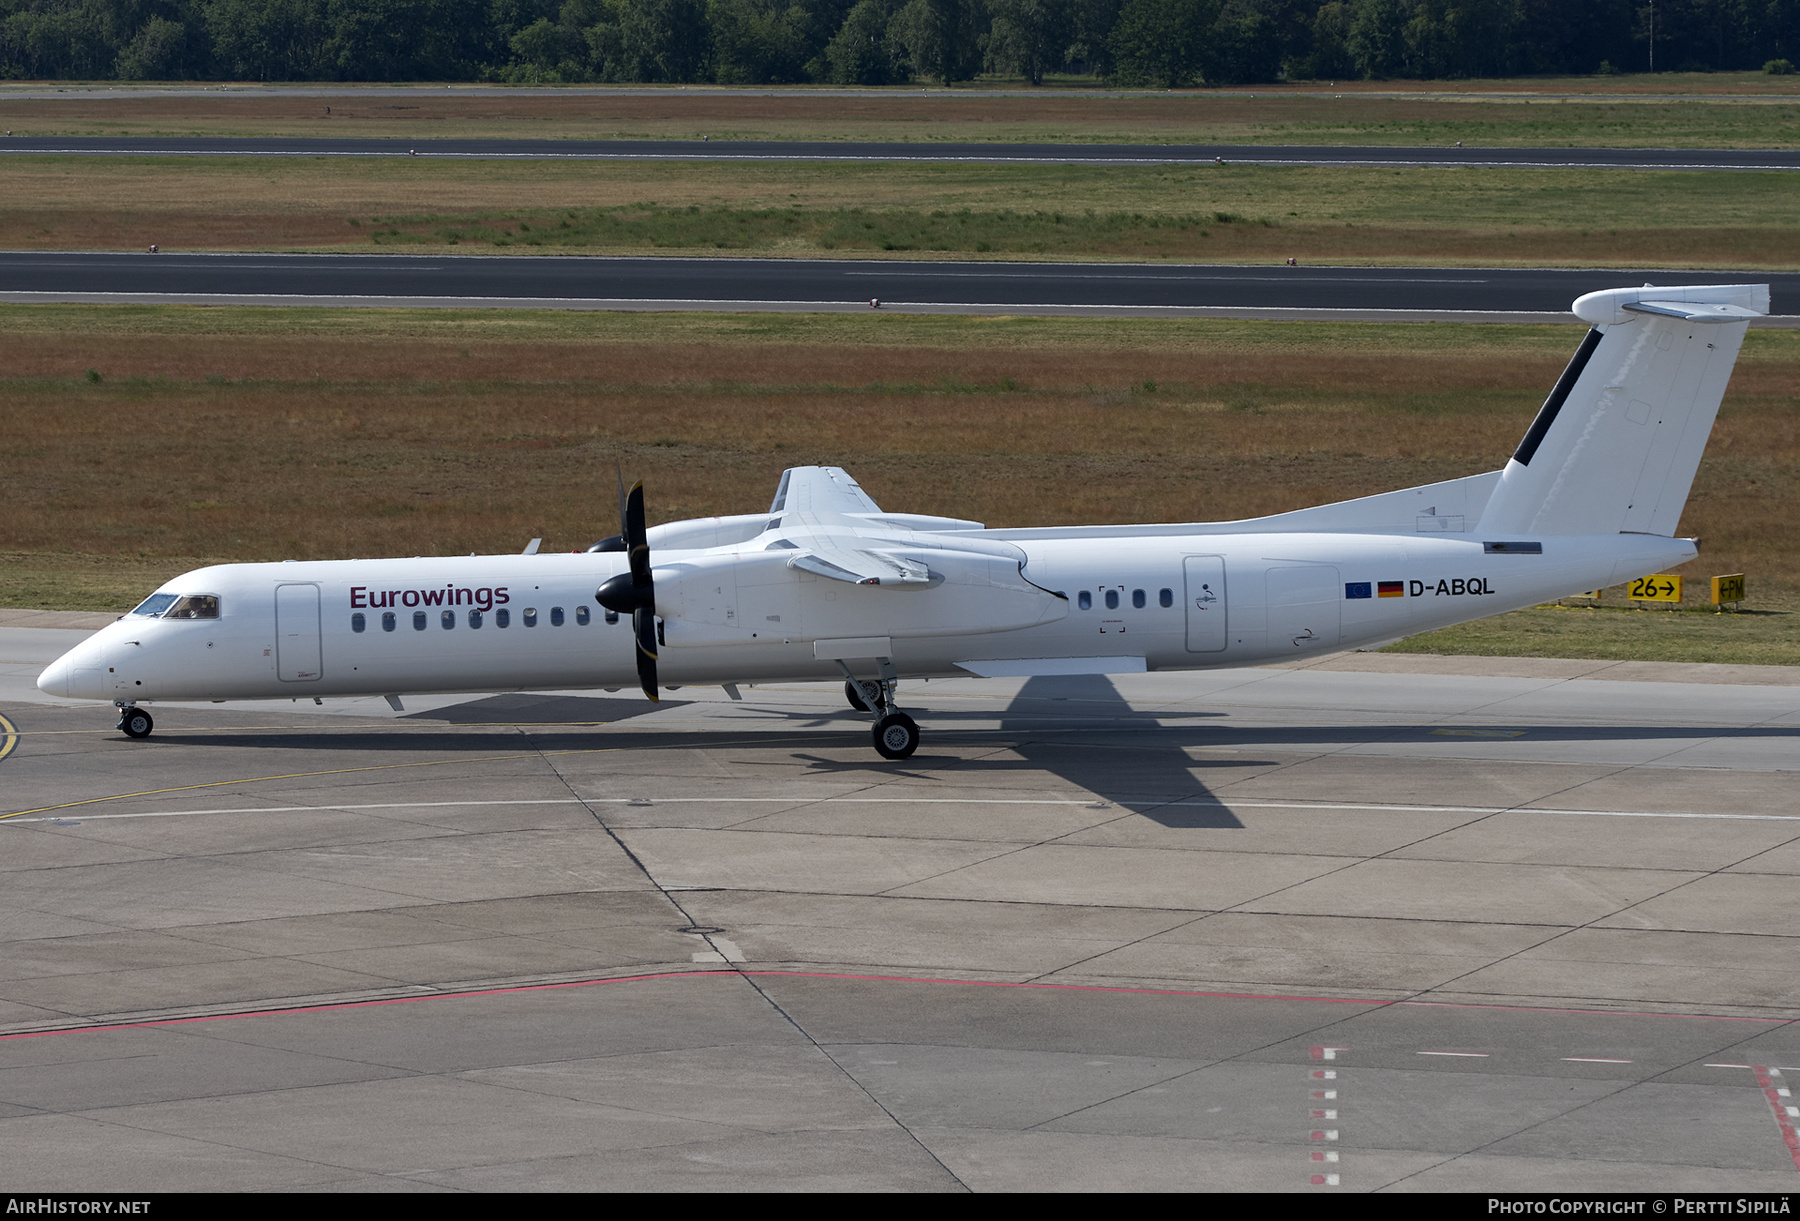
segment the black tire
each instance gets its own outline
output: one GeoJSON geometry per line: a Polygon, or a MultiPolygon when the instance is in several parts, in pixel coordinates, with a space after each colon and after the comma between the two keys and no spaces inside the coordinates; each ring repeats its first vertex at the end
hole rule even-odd
{"type": "Polygon", "coordinates": [[[866,713],[872,711],[862,698],[858,689],[858,684],[853,680],[846,679],[844,689],[845,697],[850,707],[856,711],[866,713]]]}
{"type": "Polygon", "coordinates": [[[154,729],[153,717],[147,712],[136,707],[123,710],[118,727],[128,738],[139,739],[147,738],[154,729]]]}
{"type": "Polygon", "coordinates": [[[904,713],[894,712],[879,719],[873,727],[872,736],[874,747],[882,757],[892,760],[906,759],[914,753],[920,741],[920,731],[916,723],[904,713]]]}

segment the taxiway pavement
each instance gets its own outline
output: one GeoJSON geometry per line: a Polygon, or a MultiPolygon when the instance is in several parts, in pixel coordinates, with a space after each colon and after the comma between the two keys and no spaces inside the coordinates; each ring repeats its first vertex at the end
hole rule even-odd
{"type": "MultiPolygon", "coordinates": [[[[1569,303],[1583,293],[1635,283],[1674,285],[1748,281],[1771,284],[1776,316],[1800,303],[1800,274],[1642,269],[1412,268],[957,262],[895,260],[626,257],[0,252],[0,301],[579,309],[867,310],[873,300],[891,312],[1087,314],[1134,316],[1570,322],[1569,303]]],[[[1800,320],[1791,316],[1760,319],[1758,325],[1793,326],[1800,320]]]]}
{"type": "Polygon", "coordinates": [[[1800,169],[1800,149],[1559,148],[1431,146],[1326,146],[1239,144],[954,142],[950,141],[819,141],[356,138],[348,137],[102,136],[32,135],[0,136],[0,154],[61,156],[425,158],[521,160],[828,162],[1119,165],[1222,165],[1384,167],[1418,166],[1770,171],[1800,169]]]}
{"type": "Polygon", "coordinates": [[[837,689],[803,685],[677,692],[659,708],[623,694],[548,693],[414,702],[399,716],[376,701],[156,707],[156,736],[136,743],[113,731],[110,709],[42,698],[29,680],[77,632],[0,626],[1,809],[0,1126],[17,1190],[703,1188],[1792,1191],[1800,1181],[1784,1090],[1799,1076],[1800,820],[1800,685],[1784,672],[1610,679],[1593,663],[1529,664],[1350,656],[1305,668],[905,685],[925,742],[906,763],[882,763],[837,689]]]}

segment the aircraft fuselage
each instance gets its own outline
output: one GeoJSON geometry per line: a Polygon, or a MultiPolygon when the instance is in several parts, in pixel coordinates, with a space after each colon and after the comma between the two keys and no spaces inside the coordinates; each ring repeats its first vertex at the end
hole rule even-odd
{"type": "MultiPolygon", "coordinates": [[[[900,678],[946,677],[982,671],[966,664],[1061,659],[1069,673],[1245,666],[1376,643],[1626,580],[1693,557],[1691,541],[1644,535],[1553,536],[1535,540],[1284,533],[1266,534],[1034,539],[1013,544],[1024,550],[1023,579],[1065,598],[1053,620],[1022,629],[909,635],[883,621],[896,602],[923,596],[800,576],[804,599],[838,601],[830,620],[868,637],[891,637],[891,661],[900,678]]],[[[613,621],[595,602],[595,588],[626,567],[618,552],[247,564],[200,569],[166,583],[160,593],[217,597],[217,618],[124,616],[47,669],[38,686],[55,695],[124,703],[635,687],[631,620],[613,621]]],[[[673,685],[841,678],[840,667],[792,617],[748,643],[660,648],[659,683],[673,685]]],[[[658,565],[699,553],[663,552],[658,565]]]]}

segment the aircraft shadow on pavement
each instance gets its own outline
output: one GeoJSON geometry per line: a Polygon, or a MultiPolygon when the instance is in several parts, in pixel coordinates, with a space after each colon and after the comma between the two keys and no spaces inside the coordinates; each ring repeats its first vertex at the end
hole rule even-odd
{"type": "Polygon", "coordinates": [[[511,693],[491,696],[438,709],[410,713],[399,719],[413,721],[438,721],[460,725],[502,724],[539,725],[573,725],[616,722],[656,711],[685,706],[693,701],[663,699],[656,704],[643,697],[546,696],[523,693],[511,693]]]}
{"type": "MultiPolygon", "coordinates": [[[[1136,735],[1108,733],[1108,741],[1074,744],[1065,739],[1026,741],[1016,749],[1026,762],[1117,805],[1138,808],[1144,816],[1167,827],[1241,828],[1243,823],[1224,807],[1149,805],[1145,803],[1214,801],[1214,794],[1194,777],[1194,768],[1208,766],[1189,757],[1185,749],[1193,735],[1155,732],[1136,735]]],[[[1006,709],[1002,730],[1042,729],[1072,713],[1081,718],[1103,717],[1111,730],[1137,721],[1144,730],[1160,730],[1159,713],[1134,709],[1106,676],[1031,677],[1006,709]]],[[[1243,760],[1232,760],[1232,767],[1243,767],[1243,760]]]]}
{"type": "MultiPolygon", "coordinates": [[[[1168,804],[1215,801],[1212,792],[1194,777],[1195,770],[1219,766],[1242,768],[1247,762],[1235,758],[1227,764],[1189,758],[1185,748],[1196,743],[1196,730],[1186,727],[1166,728],[1159,722],[1170,713],[1133,708],[1105,675],[1038,677],[1028,679],[1001,715],[1000,732],[1021,735],[1004,757],[933,757],[934,736],[954,737],[958,721],[992,723],[992,712],[930,712],[921,754],[901,763],[802,756],[816,773],[895,772],[939,780],[991,777],[999,772],[1045,772],[1092,794],[1099,800],[1130,808],[1165,826],[1239,828],[1243,825],[1227,808],[1168,804]],[[1082,738],[1083,731],[1104,730],[1104,737],[1082,738]]],[[[1216,717],[1223,713],[1184,710],[1176,715],[1216,717]]],[[[997,742],[987,733],[976,741],[997,742]]]]}

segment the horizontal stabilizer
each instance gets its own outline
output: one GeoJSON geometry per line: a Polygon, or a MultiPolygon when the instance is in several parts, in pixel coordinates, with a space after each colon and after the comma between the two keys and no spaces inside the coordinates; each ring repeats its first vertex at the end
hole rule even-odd
{"type": "Polygon", "coordinates": [[[1624,305],[1623,309],[1629,312],[1661,315],[1694,322],[1717,323],[1752,319],[1763,315],[1736,305],[1724,304],[1690,304],[1655,301],[1642,301],[1624,305]]]}

